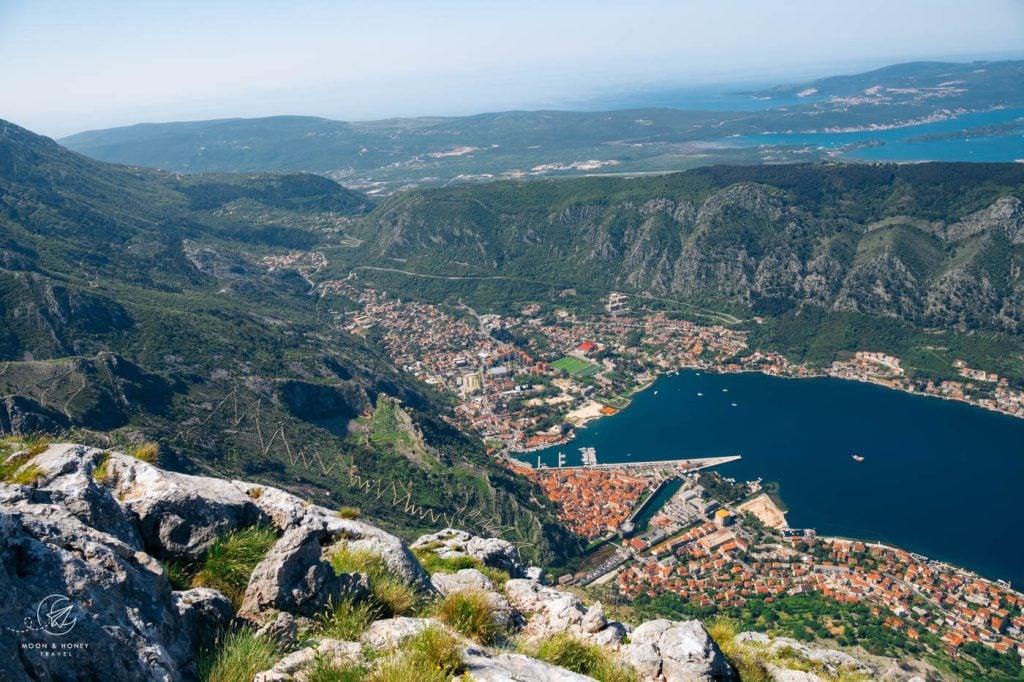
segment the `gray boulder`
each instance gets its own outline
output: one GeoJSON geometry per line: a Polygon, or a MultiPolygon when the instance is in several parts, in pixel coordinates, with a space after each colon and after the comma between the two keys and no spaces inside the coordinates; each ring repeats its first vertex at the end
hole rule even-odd
{"type": "Polygon", "coordinates": [[[123,510],[110,490],[95,480],[96,467],[105,456],[103,452],[94,448],[72,444],[55,444],[32,459],[32,464],[42,469],[45,473],[37,483],[32,494],[33,501],[59,503],[71,514],[88,526],[112,535],[132,547],[142,549],[143,543],[133,518],[123,510]]]}
{"type": "Polygon", "coordinates": [[[428,576],[414,556],[399,538],[379,528],[359,520],[342,518],[334,511],[318,505],[311,504],[292,494],[276,488],[236,481],[231,484],[243,495],[254,503],[261,512],[271,518],[277,527],[286,530],[300,526],[322,526],[335,538],[344,538],[336,546],[343,544],[353,551],[366,550],[381,556],[387,568],[426,592],[433,592],[428,576]]]}
{"type": "Polygon", "coordinates": [[[151,557],[111,535],[89,527],[58,504],[33,504],[9,494],[10,486],[0,485],[5,502],[0,518],[0,679],[57,679],[70,681],[104,679],[174,680],[194,676],[191,636],[182,622],[161,566],[151,557]],[[7,508],[6,502],[16,500],[18,509],[7,508]],[[61,656],[46,655],[56,650],[61,656]]]}
{"type": "Polygon", "coordinates": [[[430,579],[432,584],[443,597],[450,594],[474,590],[484,592],[495,592],[496,588],[491,580],[477,569],[462,569],[454,573],[435,573],[430,579]]]}
{"type": "Polygon", "coordinates": [[[186,591],[173,592],[172,597],[176,612],[191,640],[193,649],[198,651],[211,649],[223,631],[229,627],[234,616],[234,609],[230,599],[218,590],[207,588],[194,588],[186,591]]]}
{"type": "Polygon", "coordinates": [[[475,682],[593,682],[593,678],[576,673],[521,654],[503,653],[488,656],[487,651],[475,646],[469,646],[465,652],[464,660],[468,674],[475,682]]]}
{"type": "Polygon", "coordinates": [[[400,647],[405,640],[431,627],[444,627],[434,620],[426,618],[397,617],[374,621],[370,626],[360,637],[360,642],[365,646],[378,651],[389,651],[400,647]]]}
{"type": "Polygon", "coordinates": [[[527,620],[522,632],[525,636],[532,639],[542,639],[561,633],[566,633],[613,650],[618,649],[627,633],[627,628],[623,624],[607,620],[599,602],[589,610],[575,595],[555,589],[527,579],[512,579],[505,584],[505,594],[514,610],[527,620]]]}
{"type": "Polygon", "coordinates": [[[291,614],[282,611],[277,613],[273,619],[269,620],[257,630],[257,635],[266,638],[275,640],[287,648],[295,645],[297,641],[299,628],[295,618],[291,614]]]}
{"type": "Polygon", "coordinates": [[[253,500],[228,481],[165,471],[152,465],[127,456],[113,454],[106,465],[111,483],[122,506],[137,519],[137,524],[147,550],[160,559],[194,562],[200,559],[218,537],[234,529],[260,524],[270,525],[270,518],[255,505],[253,500]]]}
{"type": "Polygon", "coordinates": [[[515,546],[505,540],[479,537],[462,530],[448,528],[438,532],[422,536],[411,545],[412,549],[432,551],[442,558],[451,558],[463,556],[475,558],[486,566],[505,571],[513,578],[526,578],[526,570],[520,561],[515,546]]]}
{"type": "Polygon", "coordinates": [[[329,664],[341,666],[347,663],[356,663],[360,661],[362,649],[358,643],[329,639],[323,639],[314,647],[306,647],[287,655],[280,660],[269,670],[259,673],[254,677],[253,682],[288,682],[296,680],[306,679],[304,673],[319,657],[329,664]]]}
{"type": "Polygon", "coordinates": [[[344,593],[357,600],[365,598],[369,591],[366,577],[361,575],[337,575],[329,563],[322,558],[322,545],[330,541],[331,535],[324,527],[299,526],[286,531],[253,571],[239,611],[241,616],[261,622],[268,611],[283,611],[312,618],[323,611],[332,603],[336,603],[344,593]]]}
{"type": "Polygon", "coordinates": [[[622,659],[636,668],[645,679],[662,679],[666,682],[693,682],[711,680],[734,680],[733,671],[700,622],[696,621],[675,622],[660,618],[640,625],[632,632],[630,642],[622,646],[620,653],[622,659]]]}

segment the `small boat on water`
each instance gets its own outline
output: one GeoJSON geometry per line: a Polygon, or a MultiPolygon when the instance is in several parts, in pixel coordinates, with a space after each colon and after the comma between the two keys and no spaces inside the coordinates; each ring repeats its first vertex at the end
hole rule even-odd
{"type": "Polygon", "coordinates": [[[732,407],[737,407],[737,403],[734,402],[732,403],[731,404],[732,407]]]}
{"type": "Polygon", "coordinates": [[[728,392],[728,389],[723,387],[722,392],[728,392]]]}
{"type": "Polygon", "coordinates": [[[653,393],[653,395],[657,395],[658,393],[658,392],[656,389],[653,393]]]}
{"type": "Polygon", "coordinates": [[[862,462],[864,461],[864,457],[860,455],[856,454],[854,454],[853,456],[852,454],[852,459],[856,462],[862,462]]]}
{"type": "Polygon", "coordinates": [[[703,393],[702,392],[698,392],[697,395],[699,397],[703,397],[703,393]]]}

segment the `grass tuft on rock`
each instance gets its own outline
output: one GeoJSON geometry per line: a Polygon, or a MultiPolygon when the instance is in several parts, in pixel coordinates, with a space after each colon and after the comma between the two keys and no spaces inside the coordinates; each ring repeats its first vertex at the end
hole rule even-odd
{"type": "Polygon", "coordinates": [[[310,669],[304,671],[302,679],[308,682],[362,682],[367,679],[368,672],[365,666],[351,662],[339,664],[328,661],[324,656],[318,656],[310,669]]]}
{"type": "Polygon", "coordinates": [[[277,642],[271,639],[257,636],[251,628],[241,628],[226,633],[218,642],[212,651],[201,652],[197,658],[197,670],[201,682],[238,682],[242,680],[252,680],[256,674],[272,667],[282,653],[277,642]]]}
{"type": "Polygon", "coordinates": [[[366,630],[373,621],[381,617],[381,608],[376,604],[367,600],[356,604],[351,598],[343,598],[332,606],[319,617],[317,631],[320,636],[328,638],[346,641],[354,641],[366,630]]]}
{"type": "Polygon", "coordinates": [[[112,472],[109,471],[109,464],[111,456],[109,452],[104,451],[100,455],[100,457],[93,469],[92,476],[94,480],[102,485],[107,483],[111,478],[112,472]]]}
{"type": "Polygon", "coordinates": [[[531,643],[520,647],[522,652],[533,657],[583,675],[587,675],[601,682],[639,682],[640,678],[634,669],[613,659],[610,653],[598,646],[586,643],[567,633],[559,633],[538,643],[531,643]]]}
{"type": "Polygon", "coordinates": [[[33,458],[43,450],[33,451],[32,447],[28,448],[21,442],[22,450],[14,454],[9,454],[10,446],[7,452],[0,451],[0,480],[17,485],[34,485],[45,472],[39,467],[30,463],[33,458]]]}
{"type": "Polygon", "coordinates": [[[504,631],[496,612],[486,593],[474,589],[450,594],[435,605],[433,615],[439,620],[461,634],[483,645],[493,644],[504,631]]]}
{"type": "Polygon", "coordinates": [[[367,679],[371,682],[408,682],[412,680],[419,682],[448,682],[463,671],[462,644],[450,633],[437,625],[426,629],[405,641],[400,652],[393,654],[382,660],[376,669],[367,679]]]}
{"type": "Polygon", "coordinates": [[[337,511],[337,515],[341,518],[351,520],[355,520],[361,517],[361,511],[359,508],[350,506],[343,506],[337,511]]]}
{"type": "Polygon", "coordinates": [[[229,597],[237,610],[240,605],[253,570],[278,538],[275,528],[263,526],[254,526],[244,529],[234,530],[218,539],[208,551],[201,565],[192,580],[192,587],[209,587],[219,590],[229,597]]]}
{"type": "Polygon", "coordinates": [[[412,615],[420,605],[421,601],[416,589],[400,576],[388,569],[382,557],[372,552],[364,550],[351,550],[346,547],[340,547],[331,556],[331,563],[336,573],[366,573],[369,578],[371,595],[368,602],[379,609],[381,618],[412,615]]]}
{"type": "Polygon", "coordinates": [[[768,663],[764,656],[757,651],[742,645],[735,640],[739,630],[734,620],[722,617],[710,621],[706,626],[709,634],[727,660],[737,671],[744,682],[769,682],[774,679],[768,667],[768,663]]]}
{"type": "Polygon", "coordinates": [[[161,561],[160,563],[164,570],[172,589],[179,591],[183,591],[192,587],[193,576],[186,565],[176,561],[161,561]]]}
{"type": "Polygon", "coordinates": [[[51,443],[51,439],[46,435],[38,433],[33,433],[22,437],[21,442],[22,447],[30,459],[34,457],[47,449],[51,443]]]}
{"type": "Polygon", "coordinates": [[[154,464],[159,460],[159,444],[151,441],[147,441],[131,448],[127,454],[136,459],[147,463],[154,464]]]}

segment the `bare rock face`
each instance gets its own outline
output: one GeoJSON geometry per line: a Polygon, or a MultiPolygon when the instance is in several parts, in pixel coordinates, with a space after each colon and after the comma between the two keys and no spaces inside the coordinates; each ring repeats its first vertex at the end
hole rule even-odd
{"type": "Polygon", "coordinates": [[[99,450],[80,445],[68,444],[59,444],[50,447],[31,461],[45,472],[32,494],[35,500],[42,502],[52,501],[58,503],[72,515],[88,526],[112,535],[135,549],[143,549],[143,543],[134,518],[124,511],[110,490],[96,481],[96,467],[105,455],[99,450]]]}
{"type": "Polygon", "coordinates": [[[5,493],[0,522],[0,679],[38,679],[85,680],[108,679],[175,680],[194,676],[191,638],[182,620],[177,617],[177,609],[164,573],[155,559],[111,535],[89,527],[56,504],[34,504],[5,493]],[[50,657],[57,650],[62,658],[50,657]]]}
{"type": "Polygon", "coordinates": [[[428,618],[397,617],[375,621],[361,636],[360,640],[363,645],[378,651],[389,651],[400,647],[405,640],[416,635],[429,628],[439,626],[438,622],[428,618]]]}
{"type": "Polygon", "coordinates": [[[690,682],[734,679],[733,671],[704,628],[698,621],[678,622],[660,619],[645,623],[634,630],[629,644],[623,646],[621,653],[623,660],[633,665],[645,679],[657,680],[662,679],[666,682],[690,682]]]}
{"type": "Polygon", "coordinates": [[[433,552],[443,558],[450,558],[467,556],[479,560],[483,565],[505,571],[513,578],[526,578],[526,570],[520,561],[515,546],[506,541],[494,538],[486,538],[475,536],[465,531],[449,528],[438,532],[422,536],[411,545],[412,549],[425,549],[433,552]]]}
{"type": "Polygon", "coordinates": [[[526,624],[522,631],[527,638],[542,639],[561,633],[568,633],[589,642],[614,650],[619,649],[629,629],[621,623],[607,620],[599,602],[589,609],[573,594],[557,590],[526,579],[512,579],[505,584],[505,594],[514,610],[526,619],[526,624]]]}
{"type": "Polygon", "coordinates": [[[362,648],[358,643],[329,639],[323,639],[314,647],[303,648],[286,656],[276,663],[272,669],[257,674],[252,682],[284,682],[299,679],[306,679],[301,675],[305,669],[309,668],[316,662],[317,658],[323,659],[327,664],[341,666],[347,663],[354,663],[359,662],[362,648]]]}
{"type": "Polygon", "coordinates": [[[496,592],[495,584],[482,573],[475,569],[462,569],[454,573],[437,573],[431,576],[431,582],[442,596],[446,596],[450,594],[474,590],[484,592],[496,592]]]}
{"type": "Polygon", "coordinates": [[[426,592],[433,592],[429,577],[414,556],[399,538],[363,521],[340,518],[335,511],[307,502],[296,496],[276,488],[235,481],[232,485],[242,494],[253,502],[262,513],[273,520],[274,525],[284,530],[300,526],[322,526],[334,538],[340,538],[339,543],[354,551],[366,550],[380,556],[389,569],[426,592]]]}
{"type": "Polygon", "coordinates": [[[253,571],[240,610],[240,615],[259,621],[266,612],[276,610],[309,617],[314,617],[332,603],[336,603],[344,593],[358,600],[365,598],[369,591],[366,576],[345,574],[339,577],[328,562],[322,558],[322,546],[331,540],[331,534],[323,527],[300,526],[286,531],[253,571]]]}
{"type": "Polygon", "coordinates": [[[171,593],[178,616],[189,635],[195,649],[200,650],[208,650],[212,648],[221,632],[230,625],[234,616],[234,609],[230,600],[218,590],[207,588],[194,588],[189,590],[171,593]]]}
{"type": "Polygon", "coordinates": [[[253,500],[228,481],[164,471],[152,465],[123,455],[112,454],[106,467],[116,493],[123,507],[136,518],[146,549],[159,559],[195,562],[205,553],[218,537],[234,529],[260,524],[270,525],[270,518],[255,505],[253,500]]]}
{"type": "Polygon", "coordinates": [[[593,679],[524,655],[507,653],[503,653],[489,656],[484,650],[472,646],[467,648],[464,658],[467,672],[475,682],[589,682],[593,679]]]}

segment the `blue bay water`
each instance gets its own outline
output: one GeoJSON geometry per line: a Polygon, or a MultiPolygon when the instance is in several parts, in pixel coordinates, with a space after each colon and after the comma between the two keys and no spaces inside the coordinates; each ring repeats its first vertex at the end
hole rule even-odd
{"type": "Polygon", "coordinates": [[[969,114],[952,119],[894,129],[837,133],[776,133],[729,138],[729,143],[747,146],[805,146],[825,150],[839,150],[849,145],[868,142],[884,142],[879,146],[862,147],[844,154],[849,158],[900,161],[957,161],[1006,162],[1024,159],[1024,131],[1020,127],[1008,134],[975,136],[967,138],[928,140],[912,140],[923,135],[953,133],[973,128],[1014,122],[1024,118],[1024,108],[1009,108],[998,110],[969,114]]]}
{"type": "Polygon", "coordinates": [[[579,447],[595,447],[600,462],[608,463],[741,454],[742,460],[718,468],[722,475],[779,482],[792,527],[812,527],[822,534],[879,540],[1024,586],[1024,504],[1024,421],[961,403],[893,391],[872,385],[831,379],[786,379],[758,374],[721,375],[686,371],[660,379],[653,388],[638,395],[629,409],[591,424],[571,444],[521,456],[534,464],[539,456],[552,467],[560,450],[571,464],[580,462],[579,447]],[[864,463],[853,462],[852,454],[864,455],[864,463]]]}

